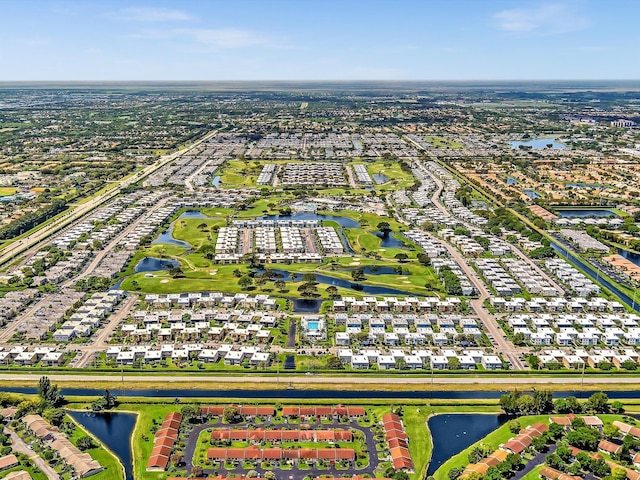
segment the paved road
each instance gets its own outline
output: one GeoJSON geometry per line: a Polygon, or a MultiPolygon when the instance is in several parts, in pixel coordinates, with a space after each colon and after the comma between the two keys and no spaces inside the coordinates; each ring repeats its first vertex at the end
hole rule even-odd
{"type": "Polygon", "coordinates": [[[59,218],[46,226],[16,242],[6,245],[0,256],[0,265],[12,260],[19,254],[43,241],[58,231],[84,216],[102,204],[119,194],[121,190],[145,178],[216,134],[218,129],[209,133],[182,150],[163,156],[156,162],[128,178],[115,182],[114,187],[107,191],[92,198],[85,203],[77,205],[59,218]]]}
{"type": "MultiPolygon", "coordinates": [[[[477,276],[475,271],[470,267],[465,258],[455,247],[446,242],[442,242],[447,249],[452,258],[458,263],[469,279],[479,293],[479,297],[469,302],[473,308],[476,314],[483,324],[485,329],[494,338],[494,345],[501,354],[518,370],[523,370],[524,366],[519,358],[519,350],[510,342],[504,337],[504,333],[500,328],[495,319],[482,304],[491,296],[483,281],[477,276]]],[[[432,201],[436,208],[446,215],[450,215],[449,211],[440,201],[440,195],[443,189],[443,184],[435,175],[431,175],[436,184],[437,188],[432,197],[432,201]]]]}
{"type": "Polygon", "coordinates": [[[28,445],[12,430],[5,427],[3,432],[11,438],[12,448],[15,452],[21,453],[27,455],[32,462],[46,475],[49,480],[58,480],[59,476],[52,467],[47,464],[45,460],[28,447],[28,445]]]}

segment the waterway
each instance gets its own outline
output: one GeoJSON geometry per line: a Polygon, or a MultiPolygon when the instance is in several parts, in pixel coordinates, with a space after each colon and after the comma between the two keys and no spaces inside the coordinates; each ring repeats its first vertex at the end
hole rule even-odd
{"type": "Polygon", "coordinates": [[[428,427],[432,436],[433,448],[431,460],[428,468],[427,475],[431,475],[447,460],[481,439],[505,423],[509,418],[505,415],[479,414],[444,414],[431,417],[428,421],[428,427]]]}
{"type": "Polygon", "coordinates": [[[547,145],[551,145],[551,149],[562,150],[569,149],[566,145],[554,138],[541,138],[537,139],[533,139],[528,141],[515,141],[509,142],[512,149],[518,149],[521,145],[531,147],[534,149],[548,149],[547,145]]]}
{"type": "Polygon", "coordinates": [[[611,210],[605,209],[590,209],[556,209],[560,217],[572,218],[597,217],[610,217],[616,215],[611,210]]]}
{"type": "Polygon", "coordinates": [[[172,268],[181,266],[178,261],[171,259],[164,259],[153,257],[146,257],[139,261],[134,270],[136,273],[145,272],[150,272],[162,270],[169,270],[172,268]]]}
{"type": "Polygon", "coordinates": [[[576,257],[563,246],[551,240],[551,247],[558,253],[561,258],[564,258],[577,265],[588,274],[595,279],[598,278],[600,284],[615,294],[618,298],[636,311],[640,312],[640,305],[638,302],[634,302],[633,299],[621,291],[615,286],[596,272],[593,267],[587,264],[576,257]]]}
{"type": "Polygon", "coordinates": [[[635,265],[640,266],[640,254],[635,253],[619,248],[618,250],[618,254],[635,264],[635,265]]]}
{"type": "MultiPolygon", "coordinates": [[[[327,398],[364,400],[379,399],[439,399],[443,400],[492,399],[498,399],[506,392],[496,391],[401,391],[373,390],[369,391],[357,390],[316,390],[282,389],[249,390],[243,389],[218,390],[214,389],[187,389],[173,388],[171,389],[127,389],[123,392],[120,388],[112,393],[121,396],[129,396],[159,398],[197,398],[248,399],[269,399],[273,400],[289,398],[300,399],[323,399],[327,398]]],[[[104,394],[104,389],[86,388],[62,388],[62,394],[66,396],[100,396],[104,394]]],[[[640,390],[632,391],[604,391],[612,399],[640,399],[640,390]]],[[[587,398],[597,391],[570,391],[553,393],[553,398],[565,398],[572,396],[583,399],[587,398]]],[[[3,387],[2,391],[13,393],[30,394],[37,394],[37,387],[3,387]]],[[[162,376],[158,376],[158,381],[162,383],[162,376]]],[[[193,382],[197,381],[196,375],[193,382]]],[[[374,382],[376,377],[371,377],[374,382]]],[[[429,379],[425,378],[425,384],[429,379]]]]}
{"type": "Polygon", "coordinates": [[[565,183],[565,186],[581,188],[590,189],[608,189],[612,187],[605,185],[599,185],[587,183],[580,183],[568,182],[570,183],[565,183]]]}
{"type": "Polygon", "coordinates": [[[126,480],[134,480],[130,439],[134,429],[136,421],[136,415],[127,413],[105,413],[79,412],[69,411],[68,414],[94,435],[107,447],[114,453],[125,467],[125,476],[126,480]]]}

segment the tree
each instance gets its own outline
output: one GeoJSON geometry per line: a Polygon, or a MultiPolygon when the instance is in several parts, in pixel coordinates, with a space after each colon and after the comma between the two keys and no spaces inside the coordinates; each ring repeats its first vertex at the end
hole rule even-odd
{"type": "Polygon", "coordinates": [[[331,355],[326,358],[326,366],[328,369],[335,370],[340,370],[344,369],[344,367],[339,357],[338,357],[334,355],[331,355]]]}
{"type": "Polygon", "coordinates": [[[203,475],[203,467],[198,465],[193,465],[191,472],[192,476],[196,477],[194,478],[202,477],[203,475]]]}
{"type": "Polygon", "coordinates": [[[536,407],[534,399],[531,395],[526,394],[520,396],[517,400],[518,413],[526,415],[534,413],[536,411],[536,407]]]}
{"type": "Polygon", "coordinates": [[[286,287],[286,282],[280,279],[281,280],[276,280],[274,284],[277,289],[282,293],[285,291],[286,287]]]}
{"type": "Polygon", "coordinates": [[[514,391],[509,393],[501,395],[499,402],[500,406],[506,415],[514,415],[518,413],[518,409],[517,400],[520,395],[518,391],[514,391]]]}
{"type": "Polygon", "coordinates": [[[448,360],[448,369],[451,370],[459,370],[461,369],[461,365],[460,360],[456,357],[450,357],[448,360]]]}
{"type": "Polygon", "coordinates": [[[611,406],[611,409],[613,413],[620,414],[624,412],[624,407],[622,402],[617,400],[613,402],[611,406]]]}
{"type": "Polygon", "coordinates": [[[44,419],[48,421],[51,424],[55,426],[60,426],[63,422],[66,415],[65,411],[61,409],[55,408],[51,408],[45,410],[42,415],[44,419]]]}
{"type": "Polygon", "coordinates": [[[515,434],[519,433],[522,427],[521,426],[520,422],[516,420],[513,420],[509,422],[508,426],[511,433],[515,434]]]}
{"type": "Polygon", "coordinates": [[[621,367],[626,370],[630,371],[634,371],[638,369],[638,364],[633,360],[629,359],[621,363],[621,367]]]}
{"type": "Polygon", "coordinates": [[[547,450],[547,443],[544,437],[540,436],[541,437],[536,437],[532,438],[531,445],[535,450],[539,452],[543,452],[547,450]]]}
{"type": "Polygon", "coordinates": [[[237,268],[233,271],[233,276],[237,278],[243,277],[242,276],[243,274],[241,270],[237,268]]]}
{"type": "Polygon", "coordinates": [[[534,355],[529,355],[527,358],[530,367],[535,370],[538,370],[540,366],[540,360],[538,356],[534,355]]]}
{"type": "Polygon", "coordinates": [[[181,267],[179,266],[174,266],[176,267],[172,267],[169,271],[170,276],[173,278],[180,278],[184,277],[184,273],[181,267]]]}
{"type": "Polygon", "coordinates": [[[325,290],[330,299],[333,299],[340,298],[340,296],[338,292],[338,288],[332,285],[330,285],[325,290]]]}
{"type": "Polygon", "coordinates": [[[64,398],[60,392],[60,388],[56,385],[52,385],[48,377],[44,376],[40,378],[38,386],[38,394],[41,399],[44,403],[53,407],[58,407],[64,403],[64,398]]]}
{"type": "Polygon", "coordinates": [[[244,275],[238,279],[238,285],[240,286],[242,290],[246,290],[247,288],[253,284],[253,279],[247,275],[244,275]]]}
{"type": "Polygon", "coordinates": [[[396,259],[401,263],[404,263],[409,258],[407,254],[405,253],[399,252],[401,253],[397,253],[394,257],[396,259]]]}
{"type": "Polygon", "coordinates": [[[603,430],[603,435],[609,440],[614,440],[618,438],[620,434],[620,428],[612,424],[605,424],[603,430]]]}
{"type": "Polygon", "coordinates": [[[533,394],[534,406],[534,412],[538,414],[552,412],[554,408],[552,397],[552,393],[550,391],[542,390],[535,390],[533,394]]]}
{"type": "Polygon", "coordinates": [[[568,432],[565,438],[570,445],[585,450],[592,451],[596,451],[598,443],[600,439],[600,435],[598,431],[587,427],[580,427],[575,430],[568,432]]]}
{"type": "Polygon", "coordinates": [[[626,470],[620,467],[615,467],[617,468],[613,468],[611,472],[611,476],[612,480],[626,480],[627,476],[627,474],[626,470]]]}
{"type": "Polygon", "coordinates": [[[608,400],[608,396],[603,392],[596,392],[590,396],[585,405],[585,406],[588,411],[592,411],[596,413],[607,413],[609,410],[608,400]]]}
{"type": "Polygon", "coordinates": [[[92,438],[86,435],[79,437],[76,442],[76,446],[82,451],[88,450],[96,447],[96,445],[92,438]]]}
{"type": "Polygon", "coordinates": [[[240,423],[244,421],[244,417],[240,413],[238,408],[234,406],[226,406],[223,411],[223,420],[227,423],[231,424],[235,424],[240,423]]]}
{"type": "Polygon", "coordinates": [[[351,274],[352,280],[357,282],[366,280],[366,277],[364,273],[364,269],[358,268],[353,270],[352,269],[351,274]]]}
{"type": "Polygon", "coordinates": [[[387,235],[392,231],[389,223],[385,221],[381,221],[383,222],[378,223],[377,228],[383,235],[387,235]]]}
{"type": "Polygon", "coordinates": [[[449,480],[457,480],[460,476],[462,474],[462,470],[460,468],[454,467],[449,470],[448,475],[449,480]]]}
{"type": "Polygon", "coordinates": [[[561,471],[565,469],[566,468],[566,464],[560,457],[560,456],[555,453],[553,454],[547,455],[545,459],[545,462],[549,467],[554,468],[561,471]]]}
{"type": "Polygon", "coordinates": [[[423,253],[419,253],[418,252],[417,257],[418,262],[425,266],[431,266],[432,262],[431,263],[431,259],[427,254],[423,253]]]}
{"type": "Polygon", "coordinates": [[[266,471],[264,474],[264,479],[267,480],[277,480],[277,476],[276,475],[273,471],[266,471]]]}

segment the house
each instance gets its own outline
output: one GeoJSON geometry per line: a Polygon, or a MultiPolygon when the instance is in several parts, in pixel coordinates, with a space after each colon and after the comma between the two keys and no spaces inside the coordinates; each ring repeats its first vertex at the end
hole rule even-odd
{"type": "Polygon", "coordinates": [[[0,472],[13,467],[18,466],[19,462],[17,458],[14,454],[10,454],[0,458],[0,472]]]}
{"type": "Polygon", "coordinates": [[[623,448],[622,446],[607,440],[601,440],[598,445],[598,451],[609,454],[620,454],[623,448]]]}
{"type": "Polygon", "coordinates": [[[482,357],[481,363],[484,368],[488,370],[496,370],[502,368],[502,362],[499,357],[490,355],[482,357]]]}

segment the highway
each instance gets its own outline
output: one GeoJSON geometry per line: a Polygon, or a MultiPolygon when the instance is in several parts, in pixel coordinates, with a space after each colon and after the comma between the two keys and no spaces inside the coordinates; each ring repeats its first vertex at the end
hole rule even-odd
{"type": "Polygon", "coordinates": [[[50,223],[29,235],[4,247],[0,256],[0,266],[14,259],[21,253],[33,247],[65,227],[78,220],[99,206],[118,195],[123,189],[145,178],[215,135],[220,130],[214,130],[183,149],[163,156],[155,162],[130,177],[126,177],[115,183],[113,187],[83,203],[77,205],[50,223]]]}

